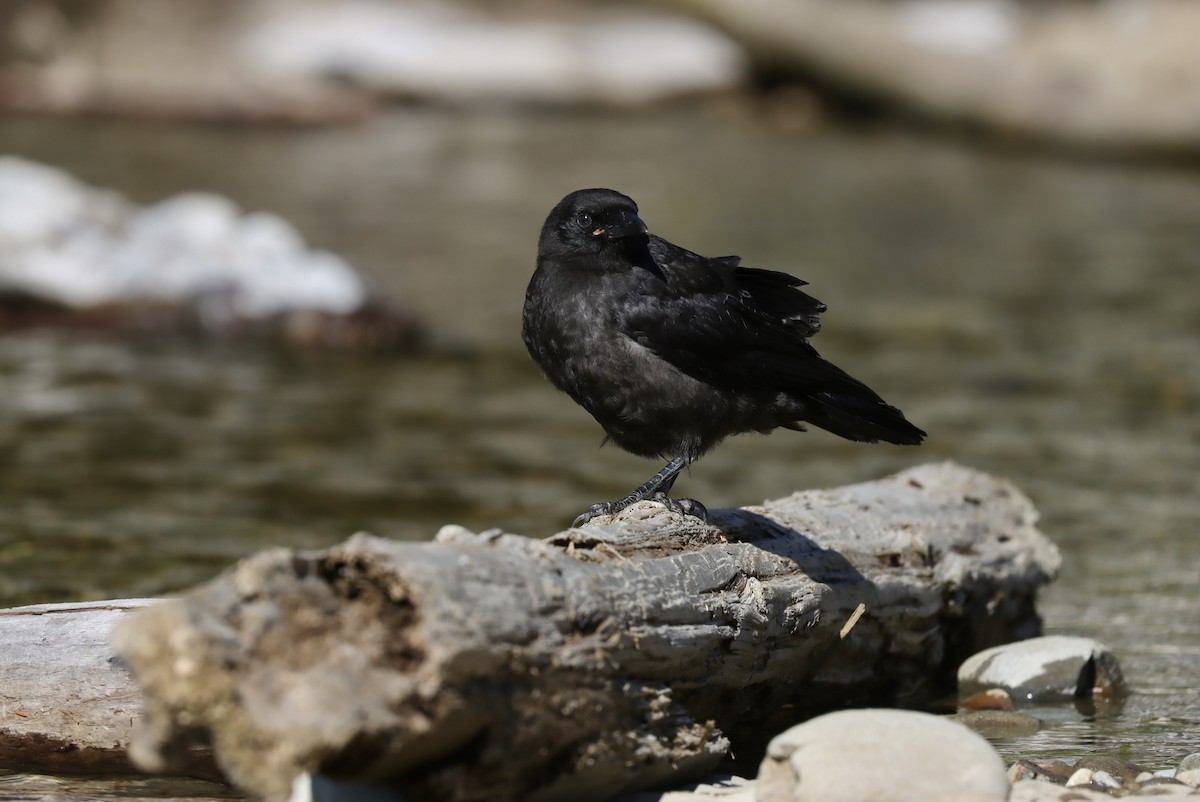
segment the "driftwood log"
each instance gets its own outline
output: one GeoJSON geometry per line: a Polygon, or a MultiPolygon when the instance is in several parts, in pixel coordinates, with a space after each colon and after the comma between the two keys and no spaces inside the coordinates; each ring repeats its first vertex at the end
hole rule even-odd
{"type": "MultiPolygon", "coordinates": [[[[0,610],[0,770],[57,775],[114,775],[138,773],[128,756],[130,738],[141,711],[140,693],[120,661],[115,657],[110,641],[113,624],[133,612],[160,602],[153,599],[122,600],[40,605],[0,610]]],[[[197,748],[185,755],[179,770],[197,777],[220,777],[209,751],[197,748]]]]}
{"type": "Polygon", "coordinates": [[[114,641],[144,693],[145,709],[131,748],[138,764],[167,771],[196,743],[211,743],[222,769],[242,788],[272,799],[285,798],[294,777],[306,771],[345,781],[393,783],[413,799],[594,799],[707,771],[733,744],[742,759],[785,724],[818,710],[854,703],[918,703],[972,651],[1039,632],[1034,594],[1058,570],[1058,551],[1036,530],[1033,506],[1008,483],[949,463],[916,468],[878,482],[800,493],[756,508],[713,511],[708,525],[647,503],[542,541],[492,531],[480,534],[446,526],[432,544],[392,542],[362,534],[321,553],[267,550],[180,598],[147,608],[117,625],[114,641]]]}
{"type": "Polygon", "coordinates": [[[137,691],[120,665],[113,663],[109,637],[113,621],[130,611],[151,604],[151,600],[128,600],[124,601],[32,606],[0,611],[0,769],[47,773],[134,772],[125,752],[140,705],[137,691]]]}

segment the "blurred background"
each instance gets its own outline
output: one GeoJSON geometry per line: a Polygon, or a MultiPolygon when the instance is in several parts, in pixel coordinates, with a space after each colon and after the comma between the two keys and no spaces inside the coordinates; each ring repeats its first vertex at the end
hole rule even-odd
{"type": "Polygon", "coordinates": [[[538,374],[519,341],[520,311],[543,217],[565,193],[607,185],[635,197],[651,231],[705,254],[739,253],[746,264],[796,273],[829,308],[818,350],[864,380],[931,434],[920,449],[846,443],[822,432],[740,436],[701,460],[677,487],[712,507],[748,505],[803,489],[872,479],[919,462],[950,459],[1007,477],[1037,503],[1045,532],[1064,550],[1064,571],[1042,602],[1048,632],[1092,635],[1114,647],[1136,692],[1126,704],[1096,714],[1045,710],[1047,730],[999,744],[1010,758],[1116,752],[1159,769],[1200,748],[1200,350],[1200,50],[1200,4],[1162,0],[841,0],[683,0],[646,4],[365,0],[5,0],[0,18],[0,605],[153,595],[182,590],[264,546],[325,547],[363,529],[389,538],[428,539],[446,522],[547,537],[592,502],[622,496],[660,466],[600,445],[600,427],[538,374]]]}

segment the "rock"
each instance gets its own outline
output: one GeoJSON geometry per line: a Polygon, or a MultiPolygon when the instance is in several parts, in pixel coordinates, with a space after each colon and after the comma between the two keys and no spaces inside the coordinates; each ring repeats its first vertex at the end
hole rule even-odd
{"type": "Polygon", "coordinates": [[[1088,638],[1065,636],[1044,636],[988,649],[971,656],[958,668],[959,695],[968,695],[987,689],[999,687],[1009,692],[1015,700],[1062,700],[1074,698],[1090,698],[1098,689],[1111,693],[1121,693],[1125,687],[1117,659],[1105,645],[1088,638]]]}
{"type": "Polygon", "coordinates": [[[1019,760],[1010,765],[1006,774],[1008,781],[1013,784],[1023,780],[1028,780],[1033,779],[1038,776],[1038,772],[1029,765],[1027,761],[1019,760]]]}
{"type": "MultiPolygon", "coordinates": [[[[1022,780],[1013,785],[1008,802],[1112,802],[1113,795],[1085,786],[1076,786],[1068,788],[1038,780],[1022,780]]],[[[1127,796],[1126,800],[1135,799],[1127,796]]]]}
{"type": "Polygon", "coordinates": [[[1019,773],[1022,779],[1030,779],[1065,785],[1066,780],[1074,773],[1075,769],[1062,761],[1054,761],[1038,763],[1028,760],[1022,759],[1017,761],[1014,767],[1021,766],[1019,773]]]}
{"type": "Polygon", "coordinates": [[[759,773],[757,799],[766,802],[810,800],[825,802],[932,802],[939,800],[962,802],[1002,801],[1008,798],[1009,786],[1003,761],[986,740],[957,723],[932,715],[907,710],[847,710],[824,715],[788,730],[771,741],[759,773]]]}
{"type": "Polygon", "coordinates": [[[57,169],[12,157],[0,157],[0,311],[7,326],[84,323],[122,328],[196,328],[216,334],[269,332],[290,343],[305,344],[401,346],[411,344],[417,333],[413,321],[370,296],[365,280],[346,262],[333,254],[308,250],[298,232],[282,218],[264,213],[242,214],[229,199],[192,192],[141,209],[109,191],[92,189],[57,169]]]}
{"type": "Polygon", "coordinates": [[[1113,0],[1101,3],[1055,2],[1028,3],[1017,0],[913,0],[909,2],[850,0],[832,3],[773,0],[670,0],[671,5],[698,14],[740,42],[754,58],[777,74],[789,72],[860,98],[870,98],[952,126],[1065,143],[1082,149],[1141,150],[1196,153],[1200,143],[1200,63],[1195,54],[1200,27],[1200,6],[1188,0],[1113,0]]]}
{"type": "Polygon", "coordinates": [[[1196,752],[1185,756],[1177,767],[1178,771],[1186,771],[1196,769],[1200,769],[1200,752],[1196,752]]]}
{"type": "MultiPolygon", "coordinates": [[[[305,773],[295,779],[288,802],[410,802],[416,798],[405,795],[403,786],[343,781],[321,775],[312,775],[305,773]]],[[[707,777],[702,782],[677,787],[664,791],[648,791],[621,795],[613,798],[611,802],[755,802],[755,783],[748,779],[726,774],[707,777]]]]}
{"type": "Polygon", "coordinates": [[[1092,783],[1105,789],[1115,789],[1121,787],[1122,782],[1109,773],[1103,770],[1093,771],[1092,778],[1092,783]]]}
{"type": "Polygon", "coordinates": [[[1013,711],[993,710],[979,710],[956,714],[952,719],[988,738],[999,738],[1033,734],[1041,728],[1041,721],[1034,716],[1013,711]]]}
{"type": "Polygon", "coordinates": [[[965,710],[990,710],[1015,711],[1015,706],[1010,695],[1002,689],[995,688],[973,694],[959,701],[959,707],[965,710]]]}
{"type": "Polygon", "coordinates": [[[1194,802],[1200,795],[1196,790],[1185,785],[1177,784],[1154,784],[1144,789],[1135,796],[1121,797],[1126,802],[1160,802],[1165,798],[1187,798],[1194,802]]]}
{"type": "Polygon", "coordinates": [[[484,0],[338,0],[207,0],[202,5],[162,3],[157,0],[109,0],[103,3],[70,4],[70,18],[48,26],[43,22],[51,2],[7,3],[13,10],[1,13],[0,60],[3,64],[5,34],[46,29],[41,52],[6,72],[0,108],[63,114],[98,113],[155,118],[285,124],[341,124],[360,121],[375,112],[387,95],[463,103],[605,104],[623,106],[731,89],[745,84],[745,54],[726,35],[693,18],[640,4],[495,3],[484,0]]]}
{"type": "Polygon", "coordinates": [[[627,105],[732,88],[742,83],[746,64],[741,49],[713,28],[686,17],[646,11],[637,7],[580,7],[564,13],[548,3],[536,8],[536,13],[496,13],[496,8],[446,0],[436,3],[354,1],[336,3],[310,2],[287,5],[285,13],[261,14],[246,34],[240,53],[242,62],[263,76],[282,76],[288,81],[339,78],[376,92],[460,103],[534,102],[627,105]]]}
{"type": "Polygon", "coordinates": [[[1075,768],[1086,768],[1096,772],[1102,772],[1122,780],[1133,780],[1140,771],[1140,767],[1114,756],[1106,755],[1093,755],[1082,758],[1076,762],[1075,768]]]}
{"type": "Polygon", "coordinates": [[[1148,802],[1165,798],[1185,797],[1194,801],[1200,797],[1200,790],[1178,782],[1159,778],[1155,778],[1142,785],[1135,795],[1120,797],[1127,802],[1148,802]]]}
{"type": "Polygon", "coordinates": [[[753,780],[731,774],[713,774],[704,778],[698,783],[679,786],[673,786],[670,790],[660,791],[647,791],[615,797],[611,802],[756,802],[757,783],[753,780]]]}
{"type": "Polygon", "coordinates": [[[1175,776],[1176,780],[1193,788],[1200,788],[1200,769],[1190,769],[1178,771],[1175,776]]]}
{"type": "Polygon", "coordinates": [[[1093,777],[1093,771],[1086,768],[1079,768],[1067,780],[1065,784],[1066,787],[1086,786],[1092,783],[1093,777]]]}
{"type": "MultiPolygon", "coordinates": [[[[657,797],[658,802],[757,802],[757,783],[741,777],[728,776],[723,779],[713,781],[703,782],[685,790],[669,791],[657,797]]],[[[627,802],[654,802],[654,799],[638,800],[631,800],[627,802]]]]}

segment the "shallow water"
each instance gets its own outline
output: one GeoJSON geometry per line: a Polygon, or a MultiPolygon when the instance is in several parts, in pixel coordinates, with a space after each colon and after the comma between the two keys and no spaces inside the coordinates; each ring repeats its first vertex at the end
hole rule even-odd
{"type": "Polygon", "coordinates": [[[558,197],[579,186],[609,185],[635,196],[651,229],[701,252],[740,253],[748,264],[793,271],[831,308],[817,343],[823,353],[872,385],[932,435],[921,449],[849,444],[823,433],[742,436],[709,455],[677,487],[712,507],[753,503],[803,488],[862,481],[923,461],[951,459],[1010,478],[1039,505],[1043,529],[1064,551],[1064,572],[1042,598],[1047,632],[1094,635],[1113,647],[1135,692],[1121,710],[1090,721],[1073,711],[1051,711],[1052,726],[1033,736],[998,742],[1006,756],[1040,757],[1110,752],[1162,769],[1200,747],[1200,564],[1195,543],[1200,511],[1200,313],[1200,174],[1079,163],[992,152],[883,131],[789,133],[749,110],[712,106],[633,115],[400,113],[359,128],[303,131],[0,120],[0,150],[64,166],[86,180],[148,202],[194,188],[213,190],[295,221],[310,242],[345,255],[429,321],[434,346],[413,358],[288,354],[232,344],[146,343],[42,334],[0,337],[0,605],[155,594],[201,582],[235,559],[268,544],[324,547],[361,528],[394,538],[427,539],[446,522],[543,536],[561,529],[590,502],[622,495],[660,466],[606,448],[592,419],[542,381],[518,341],[519,311],[541,220],[558,197]]]}

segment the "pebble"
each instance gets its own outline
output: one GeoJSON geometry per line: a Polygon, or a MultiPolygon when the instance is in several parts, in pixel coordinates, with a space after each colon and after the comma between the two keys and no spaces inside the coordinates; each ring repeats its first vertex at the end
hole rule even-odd
{"type": "Polygon", "coordinates": [[[1093,774],[1092,770],[1085,768],[1080,768],[1070,776],[1065,783],[1066,787],[1072,787],[1092,784],[1093,774]]]}
{"type": "Polygon", "coordinates": [[[1156,778],[1140,786],[1136,796],[1124,797],[1128,800],[1145,799],[1152,797],[1190,797],[1194,799],[1200,796],[1200,792],[1186,785],[1171,780],[1156,778]]]}
{"type": "MultiPolygon", "coordinates": [[[[1102,763],[1107,762],[1130,769],[1131,765],[1115,757],[1090,756],[1077,761],[1075,770],[1062,761],[1052,761],[1041,764],[1025,759],[1016,760],[1008,769],[1007,778],[1012,785],[1008,802],[1110,802],[1118,797],[1124,802],[1150,802],[1170,798],[1200,799],[1200,790],[1171,779],[1176,769],[1139,772],[1135,784],[1121,782],[1117,773],[1080,766],[1083,762],[1102,763]]],[[[799,802],[812,801],[811,786],[796,784],[789,788],[777,785],[765,785],[760,781],[726,775],[713,775],[692,786],[665,792],[638,792],[619,796],[614,802],[799,802]]],[[[294,797],[292,802],[388,802],[362,797],[360,787],[355,796],[314,796],[311,800],[294,797]]],[[[885,796],[880,799],[910,799],[914,802],[960,802],[956,792],[947,799],[946,795],[925,797],[885,796]]],[[[864,751],[857,756],[858,766],[849,770],[852,774],[878,765],[866,760],[864,751]]],[[[830,795],[815,797],[818,801],[853,798],[830,795]]]]}
{"type": "Polygon", "coordinates": [[[1023,780],[1014,783],[1008,802],[1112,802],[1116,799],[1126,802],[1157,802],[1165,798],[1176,798],[1181,797],[1192,800],[1200,799],[1200,794],[1196,794],[1195,790],[1181,785],[1152,786],[1129,795],[1116,796],[1114,793],[1087,786],[1076,786],[1069,788],[1039,780],[1023,780]]]}

